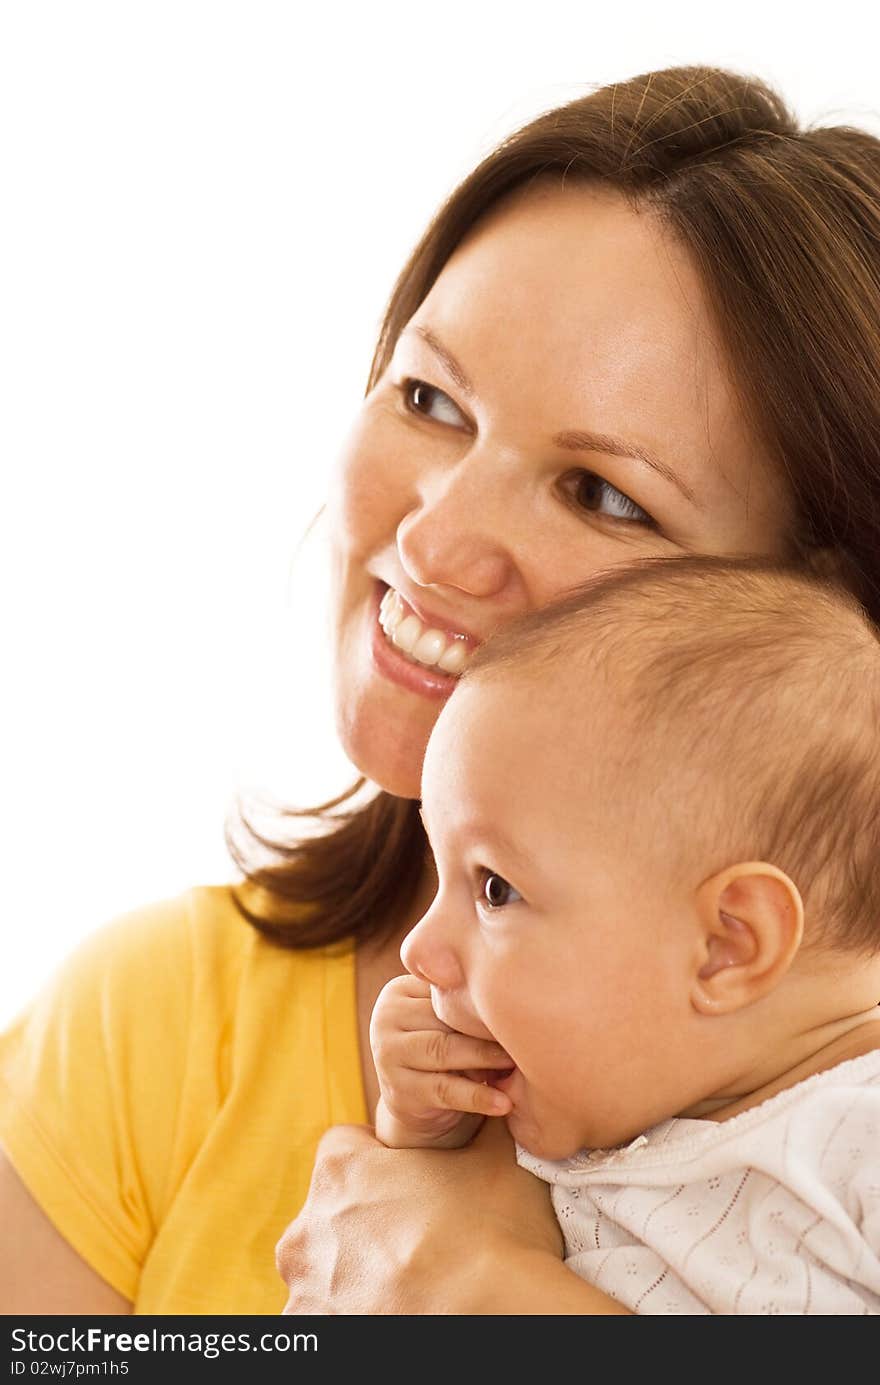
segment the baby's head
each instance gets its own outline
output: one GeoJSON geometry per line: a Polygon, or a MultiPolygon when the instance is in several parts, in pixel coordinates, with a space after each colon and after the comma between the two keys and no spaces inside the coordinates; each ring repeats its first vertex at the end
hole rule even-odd
{"type": "Polygon", "coordinates": [[[594,580],[568,600],[515,622],[479,650],[430,737],[422,779],[422,808],[438,868],[438,897],[404,944],[404,964],[430,982],[437,1015],[453,1028],[499,1041],[518,1067],[498,1084],[512,1099],[511,1132],[531,1152],[560,1159],[581,1147],[615,1145],[671,1115],[705,1115],[770,1081],[805,1044],[880,999],[880,643],[858,606],[833,587],[762,561],[687,558],[646,562],[594,580]]]}

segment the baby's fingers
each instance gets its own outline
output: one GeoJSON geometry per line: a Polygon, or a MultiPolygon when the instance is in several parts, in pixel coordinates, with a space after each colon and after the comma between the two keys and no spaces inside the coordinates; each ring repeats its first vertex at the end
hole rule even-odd
{"type": "Polygon", "coordinates": [[[512,1103],[506,1094],[480,1082],[475,1082],[456,1073],[436,1073],[431,1075],[424,1093],[427,1104],[435,1108],[468,1113],[472,1112],[487,1116],[505,1116],[512,1110],[512,1103]]]}
{"type": "Polygon", "coordinates": [[[515,1065],[504,1049],[494,1041],[473,1038],[456,1031],[429,1030],[406,1036],[404,1064],[417,1071],[434,1071],[447,1072],[455,1070],[476,1069],[491,1071],[510,1071],[515,1065]]]}

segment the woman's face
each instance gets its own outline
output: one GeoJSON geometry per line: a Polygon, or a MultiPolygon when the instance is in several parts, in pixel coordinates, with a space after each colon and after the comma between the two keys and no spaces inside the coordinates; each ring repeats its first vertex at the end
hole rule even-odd
{"type": "Polygon", "coordinates": [[[394,794],[417,798],[427,737],[469,651],[512,617],[550,602],[598,571],[645,556],[679,553],[784,555],[790,545],[793,506],[782,479],[746,423],[701,283],[688,254],[651,212],[635,212],[620,195],[604,188],[544,183],[519,193],[485,219],[451,258],[397,343],[393,359],[361,408],[337,468],[329,508],[334,555],[334,623],[337,725],[348,757],[365,775],[394,794]]]}

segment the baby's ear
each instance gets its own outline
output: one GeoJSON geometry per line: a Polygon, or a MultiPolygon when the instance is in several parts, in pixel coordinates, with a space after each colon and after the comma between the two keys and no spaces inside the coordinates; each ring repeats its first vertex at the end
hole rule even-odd
{"type": "Polygon", "coordinates": [[[747,862],[728,867],[702,883],[695,898],[700,929],[700,952],[692,986],[692,1002],[696,1010],[707,1015],[731,1013],[745,1007],[772,991],[784,977],[801,944],[804,921],[803,905],[799,891],[790,878],[779,869],[765,862],[747,862]]]}

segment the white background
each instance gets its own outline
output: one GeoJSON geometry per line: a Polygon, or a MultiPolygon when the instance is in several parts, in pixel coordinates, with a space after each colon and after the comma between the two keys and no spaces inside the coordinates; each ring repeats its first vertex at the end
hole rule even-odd
{"type": "Polygon", "coordinates": [[[843,0],[812,20],[803,4],[714,3],[472,0],[368,4],[89,0],[5,0],[0,9],[0,431],[3,599],[0,1021],[15,1011],[77,939],[117,913],[199,883],[232,878],[221,829],[235,791],[261,788],[288,802],[308,802],[347,783],[349,770],[333,745],[323,633],[321,539],[293,554],[324,493],[330,467],[362,394],[378,322],[394,277],[440,199],[498,139],[537,112],[603,83],[674,63],[715,63],[769,79],[806,122],[858,123],[880,133],[877,5],[843,0]]]}

